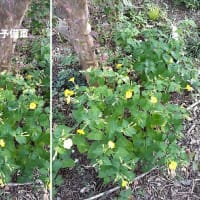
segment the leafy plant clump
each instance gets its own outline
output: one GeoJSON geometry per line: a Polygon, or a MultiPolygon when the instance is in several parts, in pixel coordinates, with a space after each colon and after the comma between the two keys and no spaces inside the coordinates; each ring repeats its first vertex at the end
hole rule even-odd
{"type": "Polygon", "coordinates": [[[20,182],[30,181],[32,179],[33,171],[36,167],[40,169],[41,177],[45,182],[48,182],[49,156],[48,146],[49,142],[49,108],[45,106],[45,102],[43,98],[37,94],[36,88],[31,85],[32,81],[29,77],[24,78],[20,75],[14,76],[10,73],[0,73],[0,126],[1,134],[0,138],[3,143],[0,148],[1,150],[0,174],[1,180],[5,183],[11,181],[13,175],[17,176],[17,180],[20,182]]]}
{"type": "Polygon", "coordinates": [[[20,57],[21,61],[23,58],[23,68],[14,73],[7,72],[3,71],[0,75],[0,142],[1,159],[0,164],[0,186],[1,186],[11,181],[22,182],[28,182],[33,180],[33,178],[38,178],[42,180],[45,184],[49,184],[49,162],[50,158],[49,153],[50,136],[49,117],[49,105],[50,99],[49,78],[50,72],[49,68],[50,62],[50,53],[48,28],[49,14],[49,1],[45,0],[41,1],[36,1],[32,3],[23,23],[24,26],[29,29],[29,34],[32,34],[34,39],[27,38],[27,40],[18,42],[16,50],[20,52],[20,56],[23,52],[23,57],[20,57]],[[35,170],[39,170],[39,174],[35,177],[34,174],[35,170]],[[40,13],[42,9],[44,12],[40,13]]]}
{"type": "MultiPolygon", "coordinates": [[[[177,145],[177,140],[182,137],[182,122],[187,116],[187,112],[183,107],[176,105],[170,103],[171,93],[174,92],[192,91],[198,83],[195,70],[189,66],[189,62],[187,57],[181,54],[181,45],[173,39],[168,41],[160,40],[155,40],[152,36],[150,40],[146,40],[132,44],[137,44],[137,48],[130,43],[128,48],[123,44],[127,51],[128,55],[122,58],[118,57],[119,61],[114,68],[91,69],[87,72],[89,77],[90,82],[89,86],[79,86],[73,76],[67,80],[74,85],[73,89],[67,88],[64,92],[67,104],[72,106],[72,116],[76,123],[73,127],[59,126],[54,133],[55,141],[60,142],[55,144],[55,169],[59,169],[63,162],[65,167],[72,167],[75,163],[70,158],[72,146],[76,145],[80,153],[86,153],[92,164],[98,169],[100,177],[107,183],[111,181],[118,182],[121,186],[126,188],[134,179],[136,170],[146,171],[157,165],[167,164],[171,162],[178,163],[184,162],[186,159],[185,151],[177,145]]],[[[156,37],[157,31],[152,29],[150,34],[156,37]]],[[[149,31],[144,32],[144,37],[149,37],[149,31]]]]}
{"type": "Polygon", "coordinates": [[[175,0],[174,3],[177,4],[184,4],[187,8],[200,9],[200,1],[198,0],[175,0]]]}
{"type": "Polygon", "coordinates": [[[158,20],[158,19],[160,16],[160,8],[157,6],[151,6],[153,7],[149,8],[148,15],[150,19],[154,21],[158,20]]]}
{"type": "MultiPolygon", "coordinates": [[[[73,94],[68,93],[73,103],[73,117],[76,121],[76,126],[71,128],[65,128],[66,132],[65,137],[70,137],[81,153],[87,153],[88,157],[91,161],[99,170],[99,175],[107,183],[110,181],[118,181],[121,185],[124,181],[131,182],[135,175],[133,170],[140,168],[144,171],[151,169],[155,165],[167,163],[171,160],[180,160],[182,155],[180,149],[176,144],[177,139],[181,136],[182,120],[186,115],[186,111],[182,108],[163,101],[163,96],[160,91],[144,88],[135,82],[131,81],[128,76],[123,76],[118,72],[103,70],[92,70],[89,74],[92,83],[97,83],[99,87],[86,87],[82,86],[77,88],[73,94]]],[[[64,145],[64,141],[60,144],[64,145]]]]}

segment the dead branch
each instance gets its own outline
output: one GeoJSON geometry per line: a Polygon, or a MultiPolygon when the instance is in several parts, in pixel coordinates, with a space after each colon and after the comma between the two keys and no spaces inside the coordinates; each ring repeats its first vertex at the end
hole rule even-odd
{"type": "Polygon", "coordinates": [[[200,104],[200,100],[187,107],[187,110],[191,110],[191,109],[199,104],[200,104]]]}
{"type": "MultiPolygon", "coordinates": [[[[86,200],[93,200],[103,196],[105,196],[112,193],[113,192],[114,192],[120,189],[120,187],[118,186],[116,187],[115,187],[109,190],[98,194],[92,197],[85,199],[86,200]]],[[[158,167],[155,167],[153,168],[149,171],[138,176],[133,180],[136,181],[137,181],[145,176],[156,169],[158,169],[158,167]]]]}

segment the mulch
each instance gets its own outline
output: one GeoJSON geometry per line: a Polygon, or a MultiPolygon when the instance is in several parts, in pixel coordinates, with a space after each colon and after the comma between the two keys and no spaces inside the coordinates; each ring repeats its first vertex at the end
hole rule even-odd
{"type": "Polygon", "coordinates": [[[49,192],[47,191],[46,190],[44,185],[42,181],[41,180],[37,180],[33,183],[14,183],[10,183],[0,187],[0,199],[3,200],[49,200],[49,192]]]}

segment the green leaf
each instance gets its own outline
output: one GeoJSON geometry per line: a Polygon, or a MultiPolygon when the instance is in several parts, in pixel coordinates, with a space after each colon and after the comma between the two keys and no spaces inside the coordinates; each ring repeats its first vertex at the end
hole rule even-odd
{"type": "Polygon", "coordinates": [[[64,125],[59,125],[57,126],[56,127],[56,128],[53,133],[53,136],[56,138],[61,138],[59,137],[63,138],[66,138],[70,136],[70,134],[71,128],[68,127],[64,125]]]}
{"type": "Polygon", "coordinates": [[[122,158],[126,158],[130,156],[132,154],[123,147],[119,147],[118,149],[117,147],[117,153],[116,151],[115,155],[117,158],[121,157],[122,158]]]}
{"type": "Polygon", "coordinates": [[[104,165],[112,165],[112,164],[111,160],[107,157],[102,157],[103,166],[104,165]]]}
{"type": "Polygon", "coordinates": [[[128,138],[122,135],[120,133],[117,138],[116,145],[117,148],[122,148],[129,152],[133,152],[133,143],[128,139],[126,139],[128,138]]]}
{"type": "Polygon", "coordinates": [[[17,142],[20,144],[26,144],[27,140],[25,136],[17,136],[15,137],[17,142]]]}
{"type": "Polygon", "coordinates": [[[115,133],[115,132],[119,132],[119,129],[116,122],[117,122],[116,119],[111,118],[107,120],[107,124],[108,122],[106,129],[107,127],[107,132],[109,135],[109,139],[113,138],[113,137],[115,133]]]}
{"type": "Polygon", "coordinates": [[[166,119],[166,118],[163,117],[163,115],[157,113],[153,113],[151,117],[149,119],[149,124],[151,124],[153,126],[160,125],[164,124],[164,123],[166,119]]]}
{"type": "Polygon", "coordinates": [[[75,135],[73,138],[73,143],[77,145],[77,147],[80,152],[80,153],[84,153],[84,152],[88,151],[88,144],[86,140],[83,135],[75,135]]]}
{"type": "Polygon", "coordinates": [[[97,140],[102,140],[104,136],[105,135],[101,132],[97,130],[93,130],[90,134],[89,132],[86,137],[88,138],[86,139],[92,140],[96,141],[95,140],[99,141],[97,140]]]}
{"type": "Polygon", "coordinates": [[[120,198],[119,196],[118,200],[123,200],[127,199],[127,200],[132,198],[130,198],[132,194],[132,193],[131,189],[126,189],[128,190],[124,190],[120,191],[120,198]]]}
{"type": "Polygon", "coordinates": [[[58,175],[54,181],[53,184],[58,186],[62,184],[63,183],[63,179],[61,175],[58,175]]]}
{"type": "Polygon", "coordinates": [[[131,137],[136,134],[136,132],[135,128],[131,127],[129,127],[125,130],[124,134],[127,136],[131,137]]]}
{"type": "Polygon", "coordinates": [[[54,161],[53,162],[53,170],[57,171],[56,172],[61,168],[62,168],[63,164],[61,160],[56,160],[54,161]]]}
{"type": "Polygon", "coordinates": [[[99,177],[104,179],[104,182],[107,183],[111,180],[113,179],[111,178],[116,176],[116,169],[115,167],[111,165],[111,166],[106,165],[105,167],[104,165],[102,166],[101,167],[99,171],[99,177]]]}
{"type": "Polygon", "coordinates": [[[102,145],[97,142],[94,142],[94,143],[90,145],[88,152],[88,157],[91,158],[98,158],[98,157],[103,155],[103,149],[102,145]]]}
{"type": "Polygon", "coordinates": [[[69,168],[74,167],[75,163],[73,159],[69,158],[67,160],[63,161],[62,169],[63,168],[69,168]]]}

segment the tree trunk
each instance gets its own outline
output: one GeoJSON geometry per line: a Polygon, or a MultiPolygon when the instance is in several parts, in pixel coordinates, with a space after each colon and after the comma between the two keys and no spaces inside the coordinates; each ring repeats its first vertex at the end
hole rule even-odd
{"type": "Polygon", "coordinates": [[[81,66],[84,70],[90,67],[94,67],[98,66],[97,60],[96,59],[94,45],[92,36],[90,35],[91,31],[91,27],[89,23],[89,14],[87,0],[57,0],[57,6],[63,10],[65,11],[66,15],[64,16],[68,25],[69,25],[69,38],[74,48],[74,49],[78,56],[80,63],[81,66]]]}
{"type": "Polygon", "coordinates": [[[11,29],[19,29],[20,27],[25,14],[31,1],[32,0],[0,0],[0,50],[0,71],[6,70],[10,70],[11,68],[11,61],[15,46],[15,40],[10,37],[10,35],[8,35],[4,38],[3,37],[3,31],[5,30],[9,31],[6,33],[10,34],[9,33],[11,29]]]}

